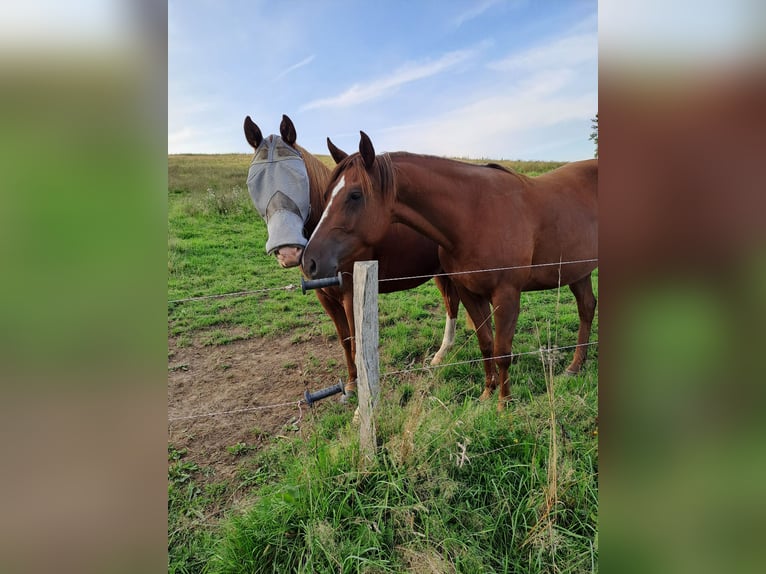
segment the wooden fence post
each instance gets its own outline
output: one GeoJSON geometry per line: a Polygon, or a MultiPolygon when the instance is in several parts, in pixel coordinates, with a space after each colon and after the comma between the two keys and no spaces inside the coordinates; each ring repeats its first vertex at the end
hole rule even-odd
{"type": "Polygon", "coordinates": [[[377,404],[379,395],[378,308],[378,261],[366,261],[354,263],[353,287],[356,347],[356,363],[358,374],[358,396],[360,427],[360,447],[361,463],[363,467],[374,461],[377,449],[374,410],[377,404]]]}

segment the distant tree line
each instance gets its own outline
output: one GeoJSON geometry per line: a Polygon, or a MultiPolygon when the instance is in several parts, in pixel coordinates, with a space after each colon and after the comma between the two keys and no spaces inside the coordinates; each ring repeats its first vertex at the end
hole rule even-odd
{"type": "Polygon", "coordinates": [[[596,147],[594,157],[598,159],[598,112],[595,117],[591,119],[592,123],[592,127],[593,131],[589,137],[590,140],[594,141],[596,147]]]}

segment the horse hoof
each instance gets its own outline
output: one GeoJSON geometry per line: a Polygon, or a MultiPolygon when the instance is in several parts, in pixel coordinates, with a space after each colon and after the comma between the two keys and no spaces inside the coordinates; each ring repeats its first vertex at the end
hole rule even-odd
{"type": "Polygon", "coordinates": [[[443,356],[441,356],[437,353],[431,361],[429,364],[433,366],[438,365],[443,362],[443,356]]]}
{"type": "Polygon", "coordinates": [[[338,402],[342,404],[347,404],[352,398],[352,397],[356,395],[356,389],[346,389],[345,394],[341,394],[340,398],[339,398],[338,402]]]}
{"type": "Polygon", "coordinates": [[[485,388],[483,392],[479,398],[480,401],[484,401],[490,398],[492,394],[492,390],[485,388]]]}
{"type": "Polygon", "coordinates": [[[565,375],[571,377],[577,376],[579,373],[579,369],[578,371],[570,370],[568,367],[564,372],[565,375]]]}

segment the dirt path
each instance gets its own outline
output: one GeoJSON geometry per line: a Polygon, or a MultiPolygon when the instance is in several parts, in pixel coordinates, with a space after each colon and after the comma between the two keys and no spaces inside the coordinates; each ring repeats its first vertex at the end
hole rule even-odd
{"type": "Polygon", "coordinates": [[[336,340],[316,337],[307,341],[293,342],[291,337],[243,340],[220,346],[202,346],[198,342],[186,347],[178,347],[175,338],[168,338],[168,442],[177,448],[187,450],[186,458],[214,471],[208,479],[219,480],[232,477],[240,460],[226,449],[241,442],[254,447],[272,436],[290,432],[299,416],[298,404],[212,416],[198,416],[289,402],[297,403],[307,386],[313,391],[334,384],[346,373],[342,351],[336,340]]]}

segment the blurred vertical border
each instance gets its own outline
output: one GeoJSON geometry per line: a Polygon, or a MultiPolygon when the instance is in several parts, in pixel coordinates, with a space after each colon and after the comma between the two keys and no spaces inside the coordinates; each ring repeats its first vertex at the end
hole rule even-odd
{"type": "Polygon", "coordinates": [[[608,572],[761,572],[766,561],[766,550],[759,534],[766,526],[766,478],[763,356],[766,312],[766,77],[763,2],[623,2],[601,0],[599,7],[600,302],[600,566],[608,572]]]}
{"type": "MultiPolygon", "coordinates": [[[[2,4],[0,21],[0,443],[4,457],[1,467],[0,570],[4,572],[154,572],[166,568],[166,125],[167,5],[146,0],[37,1],[2,4]]],[[[763,3],[749,0],[680,2],[601,0],[599,8],[600,46],[599,133],[601,233],[600,292],[600,566],[610,572],[761,572],[766,555],[761,539],[766,520],[762,354],[766,311],[766,88],[763,3]]]]}
{"type": "Polygon", "coordinates": [[[0,572],[117,572],[160,571],[166,568],[166,228],[167,6],[161,2],[120,0],[59,2],[4,3],[0,11],[0,380],[2,384],[0,448],[4,454],[0,472],[0,572]]]}

